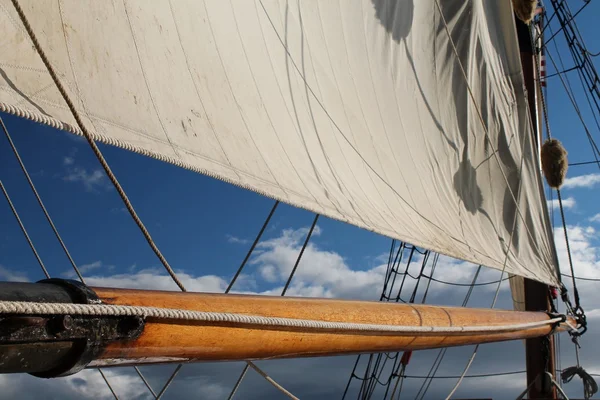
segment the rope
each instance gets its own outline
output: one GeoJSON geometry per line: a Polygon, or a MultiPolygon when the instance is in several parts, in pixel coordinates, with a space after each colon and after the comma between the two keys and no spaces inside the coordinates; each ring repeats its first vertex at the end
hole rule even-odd
{"type": "Polygon", "coordinates": [[[572,366],[574,367],[569,367],[562,371],[561,376],[563,383],[569,383],[576,374],[582,379],[584,387],[584,395],[586,399],[591,398],[594,394],[598,392],[598,386],[594,378],[581,367],[579,366],[572,366]]]}
{"type": "Polygon", "coordinates": [[[34,245],[29,236],[27,231],[20,218],[18,213],[11,200],[8,193],[3,184],[0,180],[0,188],[2,191],[21,229],[22,233],[23,233],[43,272],[48,279],[50,279],[50,276],[34,245]]]}
{"type": "Polygon", "coordinates": [[[226,294],[229,293],[242,271],[253,252],[255,248],[260,240],[274,213],[280,203],[280,202],[276,200],[269,214],[264,222],[262,227],[259,232],[250,248],[240,266],[236,272],[234,276],[230,282],[224,293],[226,294]]]}
{"type": "Polygon", "coordinates": [[[154,242],[149,232],[137,214],[126,194],[101,152],[84,123],[65,89],[40,44],[18,0],[11,0],[13,5],[21,20],[40,57],[71,112],[78,125],[108,177],[114,186],[130,214],[141,231],[148,243],[167,271],[173,280],[183,292],[187,290],[178,278],[168,262],[154,242]]]}
{"type": "Polygon", "coordinates": [[[299,398],[295,396],[275,381],[259,368],[253,363],[247,360],[247,364],[251,367],[270,383],[279,390],[290,398],[295,400],[299,400],[299,398]]]}
{"type": "Polygon", "coordinates": [[[356,323],[334,322],[304,319],[295,319],[231,313],[210,312],[154,307],[99,304],[42,303],[32,302],[0,301],[0,314],[53,315],[114,316],[135,316],[146,318],[193,321],[215,323],[229,323],[243,325],[312,329],[317,330],[330,330],[353,331],[369,333],[411,334],[432,333],[446,334],[465,333],[471,334],[492,332],[501,333],[541,327],[562,322],[564,318],[560,317],[539,321],[509,325],[471,326],[410,326],[356,323]]]}

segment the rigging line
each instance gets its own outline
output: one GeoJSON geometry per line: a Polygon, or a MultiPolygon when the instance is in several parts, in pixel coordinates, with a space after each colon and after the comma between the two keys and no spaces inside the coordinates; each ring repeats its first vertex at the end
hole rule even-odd
{"type": "MultiPolygon", "coordinates": [[[[401,242],[394,257],[395,244],[396,240],[392,238],[392,242],[388,259],[388,265],[386,269],[383,286],[379,301],[387,300],[388,302],[391,295],[397,274],[395,267],[397,268],[396,264],[401,262],[405,247],[405,242],[401,242]],[[386,295],[388,285],[393,274],[394,277],[388,295],[386,295]]],[[[356,373],[362,355],[358,355],[342,396],[342,400],[346,398],[351,383],[354,378],[363,381],[367,379],[366,377],[367,371],[365,371],[365,379],[359,377],[356,373]]],[[[371,353],[367,365],[368,369],[372,358],[372,354],[371,353]]],[[[362,393],[362,382],[358,396],[362,393]]]]}
{"type": "Polygon", "coordinates": [[[431,281],[443,284],[454,286],[466,287],[477,286],[484,286],[494,284],[505,281],[513,279],[518,276],[516,275],[512,276],[498,280],[486,282],[471,284],[463,283],[451,282],[445,281],[424,275],[424,277],[430,279],[431,281]]]}
{"type": "Polygon", "coordinates": [[[263,225],[246,255],[240,266],[232,279],[229,284],[224,293],[226,294],[230,292],[231,289],[241,273],[247,262],[251,256],[255,248],[259,242],[264,232],[270,221],[280,202],[276,200],[271,210],[263,224],[263,225]]]}
{"type": "MultiPolygon", "coordinates": [[[[524,374],[528,371],[523,370],[521,371],[515,371],[495,373],[483,374],[476,374],[468,375],[464,376],[465,379],[474,378],[490,377],[505,376],[511,375],[524,374]]],[[[433,379],[455,379],[460,378],[460,376],[437,376],[433,379]]],[[[409,375],[405,375],[405,378],[414,379],[425,379],[427,376],[409,375]]]]}
{"type": "MultiPolygon", "coordinates": [[[[600,281],[600,278],[591,278],[575,276],[574,278],[578,280],[589,281],[600,281]]],[[[561,274],[566,277],[573,278],[573,276],[571,275],[565,274],[561,274]]]]}
{"type": "MultiPolygon", "coordinates": [[[[577,15],[585,9],[591,2],[586,2],[582,7],[563,24],[561,22],[561,28],[555,33],[547,40],[545,41],[548,43],[554,39],[556,35],[560,32],[577,17],[577,15]]],[[[558,7],[562,7],[563,3],[565,3],[566,2],[562,1],[561,2],[558,6],[558,7]]],[[[558,14],[558,12],[556,8],[554,14],[558,14]]],[[[549,26],[549,23],[546,25],[549,26]]],[[[559,18],[560,20],[560,16],[558,16],[559,18]]]]}
{"type": "Polygon", "coordinates": [[[28,233],[20,218],[18,213],[13,204],[6,189],[1,180],[0,181],[0,187],[19,225],[30,247],[42,270],[46,278],[50,279],[50,276],[34,245],[28,234],[28,233]]]}
{"type": "Polygon", "coordinates": [[[134,368],[137,373],[142,380],[143,382],[151,393],[154,398],[156,399],[157,397],[157,395],[152,388],[141,372],[137,366],[134,366],[134,368]]]}
{"type": "Polygon", "coordinates": [[[575,275],[574,269],[570,247],[567,230],[566,218],[565,218],[562,200],[561,193],[560,189],[556,189],[557,196],[559,203],[559,208],[561,216],[566,244],[566,248],[567,252],[570,269],[571,271],[573,288],[575,304],[576,309],[580,307],[580,302],[575,275]]]}
{"type": "MultiPolygon", "coordinates": [[[[422,393],[421,399],[424,399],[425,396],[430,387],[431,384],[447,352],[447,348],[443,348],[437,355],[441,357],[435,369],[431,372],[427,374],[431,376],[427,385],[424,390],[423,395],[422,393]]],[[[471,285],[465,296],[465,297],[462,303],[462,307],[466,307],[474,290],[475,284],[480,274],[482,267],[483,266],[479,265],[471,282],[471,285]]],[[[426,380],[423,384],[425,384],[426,380]]]]}
{"type": "MultiPolygon", "coordinates": [[[[578,104],[571,92],[573,91],[570,82],[566,76],[564,80],[562,75],[559,75],[560,80],[562,85],[566,92],[568,97],[576,112],[578,116],[590,143],[594,157],[600,168],[600,159],[598,159],[598,154],[600,154],[600,150],[596,144],[586,123],[584,119],[578,104]]],[[[549,49],[545,52],[552,63],[555,70],[559,69],[549,49]]],[[[562,58],[556,46],[557,54],[562,65],[562,58]]]]}
{"type": "Polygon", "coordinates": [[[576,70],[582,68],[579,66],[575,66],[562,71],[561,71],[548,75],[546,75],[546,79],[559,75],[564,74],[571,71],[576,70]]]}
{"type": "Polygon", "coordinates": [[[228,400],[229,400],[233,399],[243,380],[246,375],[249,368],[249,364],[247,361],[246,363],[232,390],[229,395],[228,400]]]}
{"type": "MultiPolygon", "coordinates": [[[[599,78],[593,62],[589,57],[582,56],[575,50],[574,45],[584,41],[576,24],[575,23],[571,26],[569,23],[569,34],[566,29],[564,31],[566,40],[568,44],[571,55],[576,64],[581,65],[582,68],[578,71],[580,80],[583,87],[587,86],[587,88],[590,92],[596,105],[597,110],[600,110],[600,105],[594,95],[600,96],[600,92],[598,89],[599,78]]],[[[600,124],[593,110],[587,91],[584,91],[587,100],[597,125],[600,130],[600,124]]],[[[554,42],[561,64],[564,67],[556,42],[554,42]]],[[[565,16],[559,15],[560,23],[564,21],[565,16]]],[[[571,13],[567,3],[565,5],[566,12],[571,13]]],[[[563,10],[562,3],[560,5],[560,9],[563,10]]],[[[569,82],[567,76],[567,82],[569,82]]]]}
{"type": "MultiPolygon", "coordinates": [[[[382,357],[382,353],[376,354],[376,359],[373,368],[373,372],[368,380],[366,377],[373,358],[375,355],[371,353],[367,368],[365,372],[365,378],[361,387],[361,393],[363,387],[365,390],[363,397],[365,399],[371,398],[378,383],[383,386],[385,385],[389,390],[389,386],[391,383],[391,374],[388,378],[385,384],[381,382],[380,377],[384,370],[388,356],[381,367],[380,366],[382,357]]],[[[415,301],[421,279],[424,275],[423,272],[429,259],[430,251],[426,250],[424,254],[419,274],[408,303],[414,303],[415,301]]],[[[409,275],[408,272],[416,247],[412,246],[411,253],[407,262],[407,267],[403,278],[409,275]]],[[[403,281],[397,297],[396,302],[400,299],[402,288],[404,283],[404,279],[403,281]]],[[[397,352],[395,356],[396,359],[394,365],[395,367],[399,353],[397,352]]],[[[397,276],[398,272],[395,273],[397,276]]]]}
{"type": "Polygon", "coordinates": [[[568,164],[569,168],[571,166],[579,166],[583,165],[596,164],[600,165],[600,160],[596,161],[592,161],[582,162],[572,163],[568,164]]]}
{"type": "Polygon", "coordinates": [[[253,363],[249,361],[248,360],[248,365],[249,365],[258,373],[276,388],[286,395],[290,398],[292,399],[299,400],[299,398],[295,396],[287,390],[280,385],[260,369],[253,363]]]}
{"type": "Polygon", "coordinates": [[[156,397],[157,400],[158,400],[163,396],[167,389],[173,381],[176,376],[180,370],[182,368],[183,364],[179,364],[175,370],[171,375],[168,380],[165,384],[163,388],[156,397]]]}
{"type": "MultiPolygon", "coordinates": [[[[424,256],[421,264],[421,268],[416,283],[408,303],[414,303],[416,298],[421,280],[424,276],[423,272],[427,265],[431,252],[427,250],[424,256]]],[[[372,384],[369,398],[371,397],[375,389],[375,383],[380,382],[378,377],[372,384]]],[[[434,257],[434,260],[431,274],[433,274],[435,267],[437,263],[437,258],[434,257]]],[[[376,368],[381,359],[381,354],[379,354],[377,358],[376,364],[375,368],[376,368]]],[[[422,302],[424,303],[429,287],[427,286],[422,302]]],[[[381,368],[379,372],[379,378],[383,372],[385,365],[385,361],[384,364],[381,368]]],[[[386,383],[388,389],[391,382],[391,374],[386,383]]],[[[399,354],[400,353],[396,353],[396,360],[399,354]]],[[[407,270],[408,273],[408,267],[407,270]]],[[[399,294],[400,297],[400,291],[399,294]]]]}
{"type": "MultiPolygon", "coordinates": [[[[60,235],[49,214],[22,160],[2,117],[0,117],[0,125],[23,172],[45,216],[55,235],[81,282],[85,285],[85,281],[60,235]]],[[[1,180],[0,185],[5,196],[22,230],[44,273],[47,278],[51,277],[41,259],[23,224],[20,219],[18,214],[1,180]]],[[[106,384],[109,388],[116,400],[118,400],[118,398],[101,369],[97,368],[106,384]]]]}
{"type": "Polygon", "coordinates": [[[389,399],[393,400],[397,389],[399,389],[398,392],[398,399],[400,399],[400,394],[402,390],[404,379],[407,376],[404,374],[406,367],[406,365],[401,365],[400,368],[400,372],[401,373],[397,374],[398,378],[395,385],[391,395],[389,399]]]}
{"type": "MultiPolygon", "coordinates": [[[[77,266],[61,236],[58,231],[35,186],[13,141],[9,131],[4,122],[3,118],[0,116],[0,125],[19,164],[36,199],[57,239],[80,281],[85,284],[84,279],[77,266]]],[[[45,272],[47,276],[47,271],[45,271],[45,272]]]]}
{"type": "MultiPolygon", "coordinates": [[[[439,253],[435,253],[434,256],[431,269],[430,275],[433,276],[439,259],[439,253]]],[[[426,300],[430,287],[431,283],[431,279],[428,279],[426,288],[423,297],[421,301],[422,304],[425,304],[426,300]]],[[[422,273],[421,274],[422,277],[427,278],[427,276],[422,273]]]]}
{"type": "Polygon", "coordinates": [[[154,242],[149,232],[144,225],[126,194],[91,135],[80,116],[72,101],[41,46],[18,0],[11,0],[16,11],[46,68],[66,103],[83,134],[104,170],[114,186],[126,207],[148,243],[167,271],[173,280],[183,292],[187,291],[179,279],[162,253],[154,242]]]}
{"type": "MultiPolygon", "coordinates": [[[[280,296],[284,297],[293,278],[314,230],[320,215],[316,214],[311,226],[308,232],[304,243],[298,256],[294,266],[282,291],[280,296]]],[[[234,279],[239,275],[244,265],[260,239],[267,225],[280,201],[276,201],[269,215],[251,248],[234,279]]],[[[228,400],[232,400],[247,373],[249,365],[255,369],[259,368],[249,362],[251,361],[247,361],[237,381],[228,398],[228,400]]],[[[225,294],[229,291],[234,282],[232,280],[225,294]]]]}
{"type": "Polygon", "coordinates": [[[294,266],[286,283],[283,289],[281,296],[285,296],[294,275],[303,255],[311,237],[320,215],[316,214],[311,226],[309,230],[304,243],[298,256],[294,266]]]}
{"type": "Polygon", "coordinates": [[[99,368],[97,370],[99,371],[107,385],[112,394],[115,399],[115,400],[119,400],[119,398],[114,390],[112,386],[109,382],[103,371],[99,368]]]}

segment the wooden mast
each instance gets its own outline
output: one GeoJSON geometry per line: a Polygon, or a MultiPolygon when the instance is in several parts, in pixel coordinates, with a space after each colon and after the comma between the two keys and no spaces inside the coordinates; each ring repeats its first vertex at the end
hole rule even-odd
{"type": "MultiPolygon", "coordinates": [[[[526,356],[527,386],[532,385],[528,393],[528,399],[539,399],[556,398],[557,394],[555,387],[545,380],[541,380],[533,384],[539,376],[545,376],[546,371],[550,372],[555,380],[556,378],[554,348],[554,339],[551,335],[546,338],[538,337],[526,340],[526,356]]],[[[535,48],[521,46],[520,52],[525,85],[527,90],[527,96],[534,133],[538,150],[541,149],[542,134],[540,112],[538,107],[541,91],[536,78],[536,58],[534,54],[535,48]]],[[[547,285],[530,279],[524,279],[525,311],[550,311],[550,306],[547,285]]],[[[517,18],[517,23],[522,23],[517,18]]],[[[530,41],[529,37],[525,40],[530,41]]]]}

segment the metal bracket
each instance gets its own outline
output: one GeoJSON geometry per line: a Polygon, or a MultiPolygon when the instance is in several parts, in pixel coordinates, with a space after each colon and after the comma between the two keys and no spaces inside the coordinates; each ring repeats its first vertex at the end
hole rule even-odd
{"type": "MultiPolygon", "coordinates": [[[[8,315],[0,319],[0,372],[27,372],[35,376],[47,378],[71,375],[80,371],[101,354],[107,344],[116,341],[133,340],[139,337],[143,331],[145,323],[142,317],[134,316],[98,316],[76,315],[8,315]],[[27,358],[21,357],[26,352],[27,358]]],[[[4,294],[0,293],[0,299],[23,301],[57,303],[102,304],[94,291],[79,282],[59,279],[47,279],[34,284],[18,284],[7,286],[4,294]]]]}

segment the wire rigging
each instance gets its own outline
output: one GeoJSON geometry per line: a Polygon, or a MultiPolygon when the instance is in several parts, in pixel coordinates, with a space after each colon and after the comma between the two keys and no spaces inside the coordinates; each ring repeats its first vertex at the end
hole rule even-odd
{"type": "MultiPolygon", "coordinates": [[[[294,266],[292,269],[280,296],[284,297],[294,276],[315,228],[320,215],[316,213],[303,245],[299,253],[294,266]]],[[[227,288],[226,293],[230,290],[233,285],[234,281],[233,279],[237,279],[242,270],[258,243],[279,203],[280,202],[276,201],[264,224],[256,238],[238,271],[227,288]]],[[[228,397],[228,400],[232,400],[235,395],[247,373],[249,366],[258,371],[260,369],[254,364],[252,364],[248,361],[241,372],[233,388],[228,397]]],[[[265,373],[261,371],[260,374],[273,384],[272,379],[267,377],[265,373]]]]}

